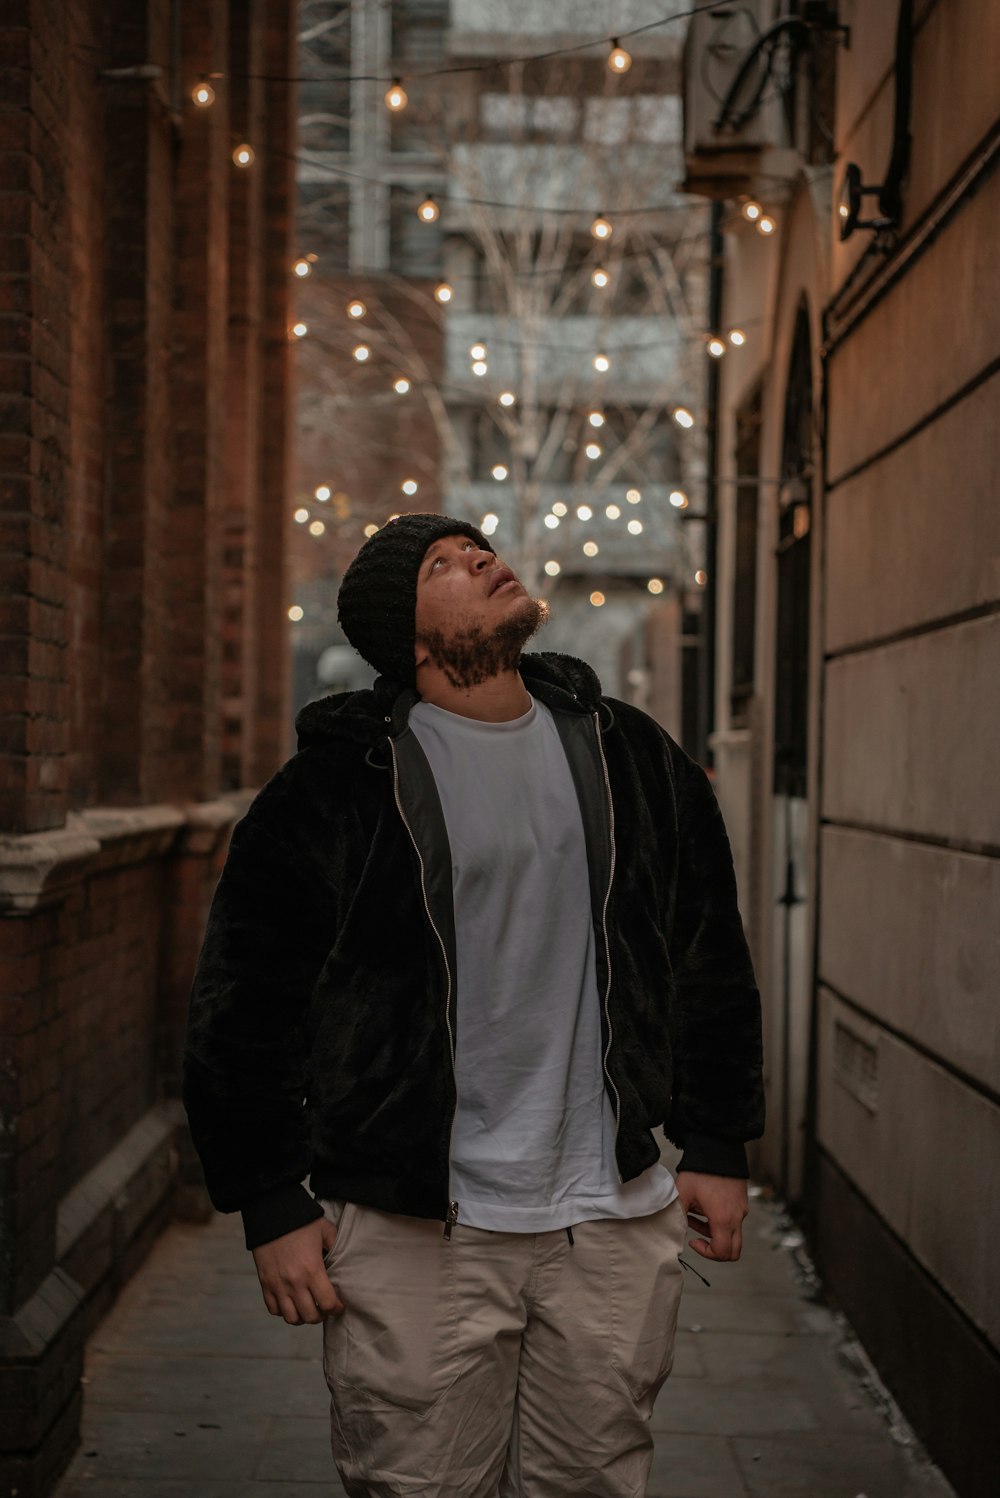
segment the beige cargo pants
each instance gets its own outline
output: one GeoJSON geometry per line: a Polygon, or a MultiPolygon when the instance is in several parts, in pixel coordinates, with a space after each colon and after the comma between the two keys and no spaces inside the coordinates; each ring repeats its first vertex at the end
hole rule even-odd
{"type": "Polygon", "coordinates": [[[572,1244],[565,1230],[528,1234],[498,1233],[457,1225],[447,1242],[440,1224],[341,1203],[324,1204],[339,1233],[325,1263],[347,1309],[324,1323],[324,1368],[331,1395],[333,1456],[349,1498],[592,1498],[642,1498],[653,1454],[649,1422],[654,1400],[672,1364],[686,1222],[679,1199],[658,1213],[625,1221],[601,1220],[574,1225],[572,1244]]]}

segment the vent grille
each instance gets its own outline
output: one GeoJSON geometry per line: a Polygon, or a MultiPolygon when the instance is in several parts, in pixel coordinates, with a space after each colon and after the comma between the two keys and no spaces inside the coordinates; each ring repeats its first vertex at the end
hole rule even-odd
{"type": "Polygon", "coordinates": [[[876,1046],[863,1039],[843,1021],[837,1020],[834,1025],[834,1078],[871,1113],[876,1113],[878,1106],[878,1052],[876,1046]]]}

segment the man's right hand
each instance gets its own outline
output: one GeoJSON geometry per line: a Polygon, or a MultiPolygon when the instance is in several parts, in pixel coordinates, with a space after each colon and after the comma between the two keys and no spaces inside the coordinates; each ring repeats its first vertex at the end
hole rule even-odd
{"type": "Polygon", "coordinates": [[[323,1259],[336,1240],[336,1227],[323,1217],[252,1250],[267,1310],[273,1315],[282,1317],[289,1325],[318,1324],[328,1315],[343,1312],[344,1305],[328,1276],[323,1259]]]}

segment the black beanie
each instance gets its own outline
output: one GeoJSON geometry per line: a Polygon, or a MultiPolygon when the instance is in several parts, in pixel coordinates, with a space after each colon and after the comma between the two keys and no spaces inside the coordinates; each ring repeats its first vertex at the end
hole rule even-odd
{"type": "Polygon", "coordinates": [[[406,513],[389,521],[365,542],[345,572],[338,594],[338,619],[348,640],[363,658],[379,672],[401,687],[415,685],[415,621],[417,577],[425,552],[434,541],[448,535],[465,535],[491,554],[494,550],[483,534],[472,524],[438,514],[406,513]]]}

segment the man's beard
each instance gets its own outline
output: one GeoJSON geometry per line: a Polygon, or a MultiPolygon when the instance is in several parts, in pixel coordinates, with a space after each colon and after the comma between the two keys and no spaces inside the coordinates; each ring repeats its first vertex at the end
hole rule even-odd
{"type": "Polygon", "coordinates": [[[524,606],[501,621],[491,631],[479,625],[447,637],[439,630],[426,631],[419,637],[428,650],[431,661],[443,671],[450,685],[457,690],[468,690],[505,671],[516,669],[524,645],[549,618],[549,606],[544,600],[527,598],[524,606]]]}

